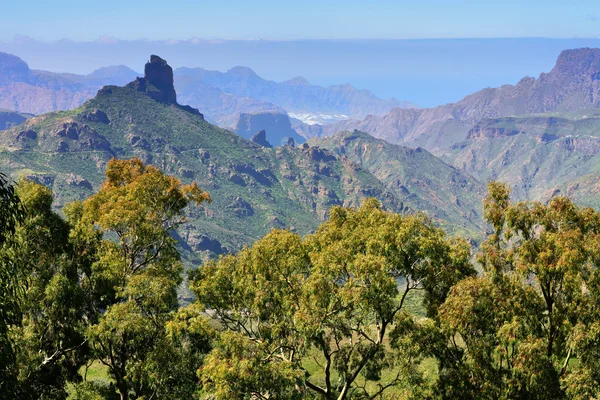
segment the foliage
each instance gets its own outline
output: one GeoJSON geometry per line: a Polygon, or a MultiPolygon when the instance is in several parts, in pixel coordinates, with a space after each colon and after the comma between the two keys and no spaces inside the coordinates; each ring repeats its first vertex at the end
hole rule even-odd
{"type": "Polygon", "coordinates": [[[131,390],[137,396],[155,396],[162,387],[163,381],[154,379],[152,368],[160,366],[160,358],[168,358],[169,347],[167,342],[165,325],[177,307],[176,287],[182,282],[182,267],[175,240],[170,234],[184,221],[183,210],[191,203],[200,204],[211,200],[196,184],[184,185],[175,177],[164,175],[157,167],[144,165],[140,160],[135,158],[130,160],[110,160],[106,172],[107,180],[97,194],[93,195],[80,205],[78,234],[85,239],[93,236],[91,232],[96,230],[106,237],[100,241],[95,261],[92,267],[92,275],[106,291],[100,297],[102,306],[106,306],[106,311],[100,315],[97,322],[88,327],[87,334],[95,357],[108,367],[122,399],[127,399],[131,390]]]}
{"type": "MultiPolygon", "coordinates": [[[[20,313],[18,299],[23,288],[22,281],[24,273],[13,261],[1,254],[0,263],[0,393],[10,393],[15,391],[15,381],[11,370],[15,361],[13,347],[8,336],[8,327],[19,319],[20,313]]],[[[7,180],[5,175],[0,174],[0,245],[4,254],[5,242],[10,239],[17,225],[24,217],[24,209],[20,200],[13,187],[7,180]]]]}
{"type": "MultiPolygon", "coordinates": [[[[220,340],[199,373],[205,382],[212,382],[217,398],[227,398],[234,392],[239,392],[242,398],[280,396],[284,383],[295,378],[296,396],[306,391],[321,397],[344,399],[354,396],[377,397],[393,386],[413,384],[420,381],[416,367],[423,356],[414,350],[417,344],[404,342],[418,324],[409,324],[413,329],[406,328],[408,314],[403,313],[405,299],[411,291],[425,291],[425,303],[429,314],[434,315],[453,283],[474,272],[469,262],[469,249],[464,242],[447,239],[442,231],[434,227],[422,216],[403,216],[383,211],[375,200],[368,200],[357,210],[333,207],[330,219],[313,234],[303,239],[291,232],[275,230],[242,252],[210,262],[199,269],[192,286],[200,302],[209,308],[227,331],[225,343],[220,340]],[[323,382],[314,382],[302,365],[303,358],[314,353],[322,359],[323,382]],[[392,369],[398,372],[388,381],[381,381],[382,371],[392,369]],[[377,382],[375,390],[368,387],[365,382],[377,382]],[[250,369],[256,371],[251,377],[247,376],[250,369]]],[[[419,388],[415,385],[411,388],[418,393],[419,388]]]]}
{"type": "Polygon", "coordinates": [[[568,198],[556,197],[546,205],[536,202],[510,203],[508,186],[490,182],[488,197],[484,203],[485,216],[495,229],[482,247],[479,259],[485,269],[481,277],[467,279],[455,285],[438,315],[452,347],[442,350],[440,396],[446,398],[497,398],[548,399],[597,397],[600,386],[597,375],[597,362],[590,347],[597,344],[597,281],[598,240],[600,232],[600,214],[588,208],[577,208],[568,198]]]}

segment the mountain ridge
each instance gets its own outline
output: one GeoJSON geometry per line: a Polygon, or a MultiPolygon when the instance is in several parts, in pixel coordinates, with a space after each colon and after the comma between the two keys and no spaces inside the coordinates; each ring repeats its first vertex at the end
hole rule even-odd
{"type": "Polygon", "coordinates": [[[473,125],[484,118],[497,118],[514,115],[541,113],[553,111],[565,112],[600,106],[600,48],[583,48],[562,51],[553,69],[547,73],[541,73],[537,79],[529,77],[522,78],[516,85],[506,85],[496,88],[487,88],[467,96],[458,102],[427,109],[394,109],[385,116],[369,116],[361,121],[343,121],[323,128],[322,135],[330,135],[341,130],[361,130],[392,143],[414,146],[422,146],[439,155],[442,150],[465,139],[473,125]]]}
{"type": "MultiPolygon", "coordinates": [[[[151,163],[186,182],[195,181],[213,196],[212,206],[189,215],[190,221],[181,231],[180,236],[189,257],[198,257],[195,252],[207,255],[217,252],[233,251],[265,234],[272,228],[288,228],[301,233],[312,232],[325,217],[332,205],[357,206],[365,197],[377,197],[387,209],[399,212],[415,212],[419,203],[404,204],[396,194],[370,172],[344,155],[338,155],[326,149],[307,145],[269,148],[211,124],[187,106],[182,106],[171,98],[172,82],[166,63],[157,57],[150,60],[145,71],[160,67],[159,82],[146,76],[123,87],[106,86],[93,98],[75,110],[55,112],[34,117],[17,126],[0,133],[0,168],[15,178],[28,177],[53,188],[59,208],[69,201],[87,197],[101,184],[106,163],[113,157],[122,158],[137,157],[147,163],[151,163]]],[[[434,210],[429,211],[438,220],[434,210]]]]}

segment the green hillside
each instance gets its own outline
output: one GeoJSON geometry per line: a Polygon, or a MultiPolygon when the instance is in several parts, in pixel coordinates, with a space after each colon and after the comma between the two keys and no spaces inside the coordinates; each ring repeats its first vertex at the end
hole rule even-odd
{"type": "Polygon", "coordinates": [[[313,231],[324,218],[332,205],[358,205],[364,197],[378,197],[390,209],[399,210],[401,205],[396,196],[367,171],[348,161],[343,161],[326,151],[306,146],[300,148],[284,147],[268,149],[208,123],[197,111],[172,103],[153,100],[157,88],[148,86],[150,95],[134,85],[123,87],[107,86],[95,97],[76,110],[46,114],[30,119],[22,125],[0,134],[0,168],[16,178],[25,176],[52,187],[60,207],[73,200],[89,196],[102,182],[106,163],[113,157],[119,158],[138,157],[146,163],[151,163],[187,182],[195,181],[212,195],[214,202],[204,210],[193,215],[180,233],[191,254],[216,253],[236,249],[259,238],[275,227],[288,227],[301,233],[313,231]]]}
{"type": "Polygon", "coordinates": [[[597,177],[600,170],[600,110],[593,109],[567,113],[551,113],[483,120],[469,132],[468,139],[453,146],[442,156],[445,160],[470,173],[483,182],[493,179],[510,184],[515,198],[522,199],[538,199],[545,200],[559,194],[568,195],[582,205],[600,207],[597,194],[600,189],[597,177]]]}
{"type": "Polygon", "coordinates": [[[358,131],[352,132],[341,132],[331,137],[310,139],[310,145],[318,145],[352,161],[369,171],[400,199],[406,208],[423,211],[440,220],[440,224],[453,231],[477,237],[483,232],[482,211],[481,203],[485,192],[483,185],[471,176],[449,165],[422,148],[411,149],[403,146],[391,144],[358,131]]]}

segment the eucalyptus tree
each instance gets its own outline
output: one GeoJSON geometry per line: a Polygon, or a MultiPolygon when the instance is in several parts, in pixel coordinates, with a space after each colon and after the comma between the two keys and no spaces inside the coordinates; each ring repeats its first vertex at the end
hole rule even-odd
{"type": "Polygon", "coordinates": [[[406,311],[407,299],[416,291],[422,291],[427,314],[434,316],[452,285],[462,278],[474,274],[468,245],[463,241],[449,238],[422,215],[403,216],[384,211],[376,200],[369,199],[358,209],[333,207],[329,218],[315,233],[304,238],[288,231],[275,230],[237,255],[231,255],[207,263],[197,271],[192,286],[199,303],[208,309],[224,329],[215,348],[208,356],[199,372],[207,390],[218,399],[281,398],[298,398],[309,396],[327,399],[372,398],[382,396],[392,388],[401,388],[416,395],[424,387],[419,365],[424,357],[417,340],[418,325],[406,311]]]}
{"type": "Polygon", "coordinates": [[[446,398],[532,399],[597,398],[600,393],[597,356],[599,316],[597,306],[600,293],[598,283],[598,267],[600,243],[600,214],[590,208],[578,208],[566,197],[555,197],[546,204],[538,202],[511,202],[507,185],[489,183],[489,194],[484,203],[485,216],[494,229],[482,247],[479,260],[485,272],[479,277],[466,279],[455,286],[440,309],[439,318],[451,345],[437,353],[441,360],[439,395],[446,398]]]}

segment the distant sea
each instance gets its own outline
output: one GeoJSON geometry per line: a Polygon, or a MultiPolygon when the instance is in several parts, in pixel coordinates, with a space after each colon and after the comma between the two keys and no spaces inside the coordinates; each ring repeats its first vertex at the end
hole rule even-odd
{"type": "Polygon", "coordinates": [[[140,72],[151,53],[165,58],[173,67],[187,66],[224,71],[236,65],[248,66],[264,78],[279,81],[302,75],[311,83],[322,85],[350,83],[360,89],[369,89],[382,98],[394,97],[426,107],[457,101],[466,95],[483,88],[515,83],[524,76],[537,76],[542,72],[548,72],[553,66],[560,52],[565,49],[584,47],[600,47],[600,39],[557,39],[535,38],[492,39],[359,40],[298,40],[294,41],[240,40],[215,40],[157,41],[140,40],[126,41],[114,39],[89,42],[76,42],[67,40],[51,43],[45,43],[21,37],[11,42],[0,43],[0,50],[20,56],[33,68],[58,72],[88,73],[99,67],[122,64],[140,72]]]}

